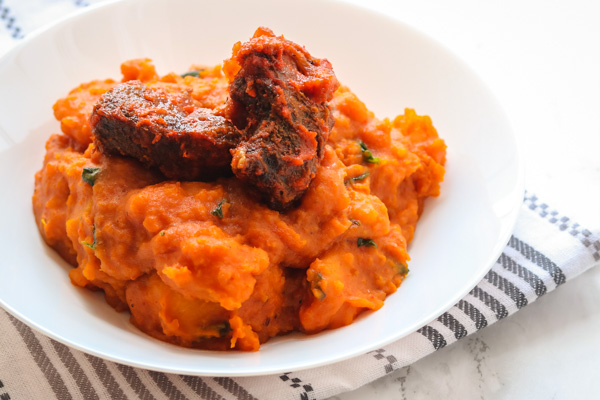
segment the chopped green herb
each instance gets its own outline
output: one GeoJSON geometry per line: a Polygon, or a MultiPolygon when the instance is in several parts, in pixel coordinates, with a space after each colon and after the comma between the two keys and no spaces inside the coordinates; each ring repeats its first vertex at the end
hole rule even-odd
{"type": "Polygon", "coordinates": [[[358,220],[354,220],[352,219],[350,220],[353,225],[360,226],[361,224],[362,223],[358,220]]]}
{"type": "Polygon", "coordinates": [[[399,274],[404,276],[408,274],[409,270],[407,266],[404,264],[400,262],[398,262],[397,261],[396,266],[398,273],[399,274]]]}
{"type": "Polygon", "coordinates": [[[97,176],[100,173],[101,169],[97,167],[85,167],[87,168],[83,168],[82,175],[82,179],[87,183],[92,186],[94,186],[97,176]]]}
{"type": "Polygon", "coordinates": [[[357,181],[361,181],[367,178],[370,174],[369,170],[368,172],[367,170],[366,172],[358,176],[351,178],[350,177],[350,181],[356,182],[357,181]]]}
{"type": "Polygon", "coordinates": [[[81,243],[86,246],[94,250],[96,249],[96,243],[97,245],[95,231],[95,227],[94,225],[92,230],[93,238],[93,243],[91,243],[91,244],[86,241],[82,241],[81,243]]]}
{"type": "MultiPolygon", "coordinates": [[[[232,330],[230,325],[228,321],[223,321],[225,322],[215,324],[213,325],[206,326],[205,330],[212,331],[217,331],[219,335],[219,337],[223,337],[229,334],[232,330]]],[[[214,337],[214,335],[203,335],[198,337],[199,340],[203,340],[209,338],[214,337]]]]}
{"type": "Polygon", "coordinates": [[[223,218],[222,204],[227,201],[225,200],[227,199],[222,199],[218,204],[216,208],[215,209],[211,211],[211,214],[221,219],[223,218]]]}
{"type": "Polygon", "coordinates": [[[369,247],[377,247],[377,245],[372,239],[366,238],[358,238],[357,243],[359,248],[364,246],[369,247]]]}
{"type": "Polygon", "coordinates": [[[220,337],[227,336],[225,335],[229,334],[232,330],[228,321],[226,321],[222,323],[217,325],[215,327],[219,332],[220,337]]]}
{"type": "Polygon", "coordinates": [[[326,297],[326,293],[318,286],[315,286],[312,291],[315,296],[319,301],[323,301],[326,297]]]}
{"type": "Polygon", "coordinates": [[[312,290],[313,295],[320,301],[324,300],[326,298],[326,294],[322,289],[320,285],[320,283],[323,279],[322,273],[318,272],[317,273],[317,274],[313,281],[311,282],[312,290]]]}
{"type": "Polygon", "coordinates": [[[368,162],[369,163],[379,164],[381,160],[377,157],[374,157],[372,153],[368,148],[364,142],[360,141],[359,144],[360,148],[361,148],[364,161],[368,162]]]}
{"type": "Polygon", "coordinates": [[[165,236],[166,232],[163,230],[159,232],[160,236],[165,236]]]}
{"type": "Polygon", "coordinates": [[[189,71],[184,73],[179,76],[183,77],[190,76],[195,77],[199,77],[200,72],[204,70],[195,70],[193,71],[189,71]]]}

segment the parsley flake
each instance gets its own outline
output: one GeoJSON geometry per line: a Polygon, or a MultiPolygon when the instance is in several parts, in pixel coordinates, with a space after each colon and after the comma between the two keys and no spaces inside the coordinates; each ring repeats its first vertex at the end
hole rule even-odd
{"type": "Polygon", "coordinates": [[[377,248],[377,244],[372,239],[368,238],[358,238],[357,243],[358,247],[364,247],[362,246],[371,247],[377,248]]]}
{"type": "Polygon", "coordinates": [[[94,186],[96,180],[99,173],[100,173],[101,169],[97,167],[84,167],[82,173],[82,179],[91,186],[94,186]]]}
{"type": "Polygon", "coordinates": [[[86,246],[93,250],[95,250],[97,245],[96,236],[95,226],[93,226],[92,231],[93,239],[93,243],[90,244],[90,243],[86,241],[82,241],[81,243],[86,246]]]}
{"type": "Polygon", "coordinates": [[[409,271],[408,267],[404,264],[400,262],[397,262],[396,265],[397,270],[399,275],[406,276],[409,272],[409,271]]]}
{"type": "Polygon", "coordinates": [[[316,298],[321,301],[325,299],[326,298],[326,294],[323,290],[320,285],[320,283],[323,279],[322,273],[318,272],[314,278],[311,283],[312,288],[312,292],[315,297],[316,298]]]}
{"type": "Polygon", "coordinates": [[[180,76],[185,78],[187,76],[198,77],[200,76],[200,72],[204,70],[195,70],[193,71],[189,71],[181,74],[180,76]]]}
{"type": "Polygon", "coordinates": [[[211,214],[221,219],[223,218],[223,213],[222,206],[225,201],[226,203],[226,199],[222,199],[218,204],[216,208],[215,209],[211,211],[211,214]]]}
{"type": "Polygon", "coordinates": [[[229,334],[232,330],[232,329],[228,321],[225,321],[225,322],[218,324],[214,326],[214,329],[218,331],[220,337],[223,337],[229,334]]]}
{"type": "Polygon", "coordinates": [[[362,151],[363,159],[365,161],[369,163],[379,164],[381,160],[377,157],[374,157],[372,153],[368,148],[364,142],[360,141],[359,145],[362,151]]]}
{"type": "Polygon", "coordinates": [[[371,172],[367,171],[362,174],[358,176],[350,178],[350,181],[357,182],[357,181],[361,181],[367,178],[370,174],[370,173],[371,172]]]}

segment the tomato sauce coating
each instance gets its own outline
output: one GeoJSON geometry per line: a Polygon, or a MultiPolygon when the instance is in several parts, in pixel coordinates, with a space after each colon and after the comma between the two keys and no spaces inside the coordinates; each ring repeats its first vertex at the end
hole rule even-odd
{"type": "Polygon", "coordinates": [[[230,150],[237,145],[241,137],[239,131],[226,119],[213,113],[210,109],[196,107],[189,92],[169,93],[161,88],[148,87],[142,82],[134,80],[119,85],[104,93],[94,107],[90,119],[90,123],[96,147],[106,153],[133,157],[149,167],[156,166],[167,178],[181,180],[211,179],[221,175],[226,175],[230,168],[231,159],[230,150]]]}
{"type": "Polygon", "coordinates": [[[226,104],[225,114],[243,133],[244,139],[232,152],[232,168],[235,175],[252,189],[259,193],[262,199],[272,208],[279,211],[289,210],[298,204],[311,183],[323,154],[323,149],[334,122],[328,104],[339,84],[329,61],[312,57],[304,48],[282,37],[277,37],[267,28],[259,28],[248,42],[235,44],[232,58],[224,62],[230,81],[230,99],[226,104]]]}

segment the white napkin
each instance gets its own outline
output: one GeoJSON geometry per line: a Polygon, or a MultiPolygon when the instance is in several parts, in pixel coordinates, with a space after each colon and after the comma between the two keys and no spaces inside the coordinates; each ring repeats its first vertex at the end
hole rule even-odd
{"type": "MultiPolygon", "coordinates": [[[[247,400],[322,399],[357,388],[417,360],[474,332],[510,315],[588,269],[600,263],[600,226],[586,226],[584,221],[577,223],[569,218],[569,210],[556,211],[545,201],[552,202],[552,198],[543,198],[544,188],[538,190],[540,198],[533,194],[526,194],[513,236],[495,265],[485,277],[471,292],[448,311],[419,330],[392,344],[355,358],[324,367],[269,376],[242,378],[219,378],[180,376],[138,369],[110,362],[69,348],[36,332],[9,314],[0,310],[0,400],[19,399],[81,398],[90,399],[228,399],[247,400]]],[[[38,27],[93,3],[98,3],[105,0],[0,0],[0,55],[11,47],[29,32],[38,27]]]]}

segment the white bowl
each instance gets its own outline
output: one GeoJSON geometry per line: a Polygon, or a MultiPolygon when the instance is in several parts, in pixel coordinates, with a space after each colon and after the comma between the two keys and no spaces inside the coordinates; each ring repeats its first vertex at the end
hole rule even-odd
{"type": "Polygon", "coordinates": [[[222,376],[256,375],[295,370],[326,364],[364,353],[409,334],[446,311],[479,282],[497,258],[509,239],[523,195],[522,170],[513,134],[503,111],[489,90],[470,69],[441,46],[402,23],[340,2],[315,0],[203,1],[131,0],[92,8],[34,34],[0,60],[0,182],[2,186],[0,244],[0,305],[22,321],[62,343],[106,359],[154,370],[186,374],[222,376]],[[393,117],[409,106],[420,114],[429,114],[448,147],[447,175],[439,198],[429,200],[410,249],[410,275],[397,292],[389,297],[381,311],[363,314],[353,325],[311,336],[296,334],[273,339],[255,353],[199,351],[176,347],[150,338],[129,324],[127,313],[117,313],[107,305],[101,295],[71,286],[67,273],[70,267],[42,241],[34,222],[31,204],[34,174],[41,166],[47,137],[60,129],[51,112],[54,101],[79,84],[97,78],[119,78],[119,64],[127,58],[152,57],[160,74],[183,71],[192,63],[217,64],[229,56],[234,42],[248,39],[261,24],[307,47],[313,55],[330,59],[341,82],[349,86],[379,117],[393,117]]]}

